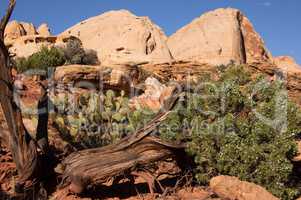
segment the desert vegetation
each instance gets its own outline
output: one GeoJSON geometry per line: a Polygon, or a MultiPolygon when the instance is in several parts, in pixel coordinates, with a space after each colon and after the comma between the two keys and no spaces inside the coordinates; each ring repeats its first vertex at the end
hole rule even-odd
{"type": "Polygon", "coordinates": [[[35,53],[27,58],[21,57],[22,58],[17,58],[13,60],[13,65],[19,73],[24,72],[28,70],[48,70],[48,68],[54,68],[58,66],[74,64],[89,65],[95,65],[99,63],[98,59],[97,54],[94,50],[85,50],[82,46],[82,44],[80,40],[72,36],[68,41],[65,47],[42,47],[39,52],[35,53]]]}
{"type": "MultiPolygon", "coordinates": [[[[299,107],[288,100],[283,80],[279,79],[271,82],[264,76],[253,77],[244,67],[233,64],[219,67],[219,80],[213,80],[208,76],[200,77],[200,81],[182,90],[182,98],[178,100],[174,108],[160,125],[156,134],[164,141],[175,143],[187,143],[186,153],[194,159],[195,165],[191,172],[196,180],[200,185],[207,185],[211,178],[220,175],[236,176],[243,180],[255,183],[263,186],[276,196],[286,199],[293,199],[300,194],[299,181],[291,161],[297,154],[297,149],[295,141],[301,134],[301,113],[299,107]]],[[[62,133],[66,134],[72,143],[81,149],[99,147],[117,142],[147,124],[156,113],[146,109],[133,110],[128,106],[129,100],[123,92],[119,93],[109,90],[104,94],[100,95],[94,92],[82,94],[76,98],[76,102],[64,97],[53,101],[60,112],[54,120],[62,133]]]]}
{"type": "Polygon", "coordinates": [[[186,93],[186,101],[180,101],[168,118],[162,125],[163,129],[160,133],[165,139],[187,141],[188,145],[186,151],[195,159],[196,167],[193,171],[196,179],[201,184],[207,184],[212,177],[219,175],[229,175],[264,186],[271,192],[282,199],[293,199],[300,194],[299,185],[299,179],[294,171],[294,167],[291,161],[297,152],[295,139],[301,136],[301,113],[299,107],[288,100],[283,81],[279,80],[271,83],[263,76],[259,76],[252,81],[250,74],[241,66],[229,65],[221,72],[219,81],[210,81],[198,84],[186,93]],[[266,122],[271,119],[274,122],[266,122]]]}
{"type": "Polygon", "coordinates": [[[43,47],[40,51],[32,55],[27,58],[17,58],[14,65],[17,71],[20,72],[24,72],[28,70],[46,70],[49,68],[58,66],[63,65],[66,61],[66,60],[63,53],[60,49],[53,47],[49,49],[47,47],[43,47]]]}
{"type": "Polygon", "coordinates": [[[148,109],[140,109],[136,110],[129,107],[129,99],[123,91],[119,92],[115,92],[112,90],[108,90],[103,93],[99,93],[95,91],[81,94],[77,96],[69,94],[63,95],[54,98],[53,102],[57,110],[53,120],[65,138],[68,138],[68,141],[80,149],[93,148],[105,146],[113,143],[143,127],[154,116],[154,112],[148,109]]]}

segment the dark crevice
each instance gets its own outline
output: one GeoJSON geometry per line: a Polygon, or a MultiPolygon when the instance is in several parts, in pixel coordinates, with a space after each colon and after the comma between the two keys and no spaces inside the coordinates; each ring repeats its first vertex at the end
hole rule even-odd
{"type": "Polygon", "coordinates": [[[247,57],[246,53],[245,40],[243,33],[242,26],[243,14],[240,12],[238,12],[237,15],[237,19],[239,24],[240,32],[241,42],[242,40],[241,44],[241,48],[243,61],[244,64],[247,63],[247,57]]]}
{"type": "Polygon", "coordinates": [[[145,50],[146,55],[147,55],[151,54],[154,50],[156,45],[155,43],[151,43],[150,41],[152,38],[152,33],[149,33],[149,34],[146,39],[146,52],[145,50]]]}

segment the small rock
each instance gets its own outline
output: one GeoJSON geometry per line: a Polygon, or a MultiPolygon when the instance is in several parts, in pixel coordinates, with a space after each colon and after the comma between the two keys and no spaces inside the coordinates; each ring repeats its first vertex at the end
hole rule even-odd
{"type": "Polygon", "coordinates": [[[131,103],[131,107],[136,108],[147,108],[156,111],[160,110],[164,104],[165,100],[167,100],[172,94],[175,88],[172,86],[166,86],[162,84],[155,78],[150,77],[145,80],[145,90],[143,94],[137,97],[132,98],[130,102],[131,103]]]}
{"type": "Polygon", "coordinates": [[[211,179],[210,183],[210,187],[213,191],[216,194],[221,198],[232,200],[279,200],[278,198],[274,196],[265,189],[262,187],[253,183],[242,181],[235,177],[225,176],[219,176],[211,179]]]}

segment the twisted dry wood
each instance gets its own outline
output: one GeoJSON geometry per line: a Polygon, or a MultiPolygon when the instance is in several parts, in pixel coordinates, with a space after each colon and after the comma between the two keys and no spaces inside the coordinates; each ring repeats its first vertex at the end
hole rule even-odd
{"type": "Polygon", "coordinates": [[[63,161],[64,172],[62,186],[71,185],[72,192],[79,193],[83,191],[88,184],[102,184],[124,175],[128,175],[132,172],[138,169],[157,161],[162,161],[169,157],[173,157],[178,150],[184,148],[184,146],[180,144],[174,144],[163,141],[156,137],[151,135],[166,117],[177,99],[179,95],[175,94],[165,103],[165,112],[161,112],[144,127],[133,134],[124,138],[117,143],[105,147],[85,150],[73,153],[63,161]]]}

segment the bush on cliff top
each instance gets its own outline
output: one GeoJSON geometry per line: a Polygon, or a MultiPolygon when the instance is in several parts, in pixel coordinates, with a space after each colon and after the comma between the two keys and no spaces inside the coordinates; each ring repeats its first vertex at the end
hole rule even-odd
{"type": "Polygon", "coordinates": [[[28,70],[46,70],[50,67],[54,67],[62,65],[65,63],[65,59],[63,51],[57,48],[53,47],[52,48],[43,47],[40,51],[32,55],[27,58],[20,58],[16,59],[15,64],[15,66],[18,72],[24,72],[28,70]]]}
{"type": "Polygon", "coordinates": [[[96,51],[92,50],[84,50],[84,49],[80,40],[76,38],[72,38],[68,40],[65,48],[51,47],[52,48],[42,47],[39,52],[35,53],[27,58],[17,58],[14,63],[16,70],[20,73],[26,72],[28,70],[46,70],[50,67],[55,67],[67,64],[95,65],[99,63],[96,51]]]}

